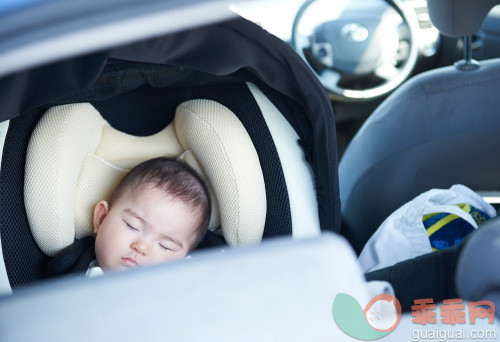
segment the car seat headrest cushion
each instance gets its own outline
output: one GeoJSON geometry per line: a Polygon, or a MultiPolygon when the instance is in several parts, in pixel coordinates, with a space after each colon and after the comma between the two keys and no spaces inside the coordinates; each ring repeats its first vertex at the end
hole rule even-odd
{"type": "Polygon", "coordinates": [[[264,180],[258,156],[247,132],[237,117],[227,108],[214,101],[206,100],[194,100],[180,104],[177,108],[175,120],[175,128],[179,141],[185,150],[192,151],[195,158],[205,171],[208,178],[208,183],[212,185],[220,209],[221,224],[226,241],[232,245],[246,244],[259,242],[262,238],[265,222],[265,213],[267,207],[264,180]]]}
{"type": "Polygon", "coordinates": [[[25,205],[33,236],[42,250],[49,255],[54,255],[59,249],[72,243],[75,235],[74,225],[75,201],[75,191],[81,167],[87,155],[92,153],[96,150],[100,140],[102,129],[102,119],[95,109],[89,104],[83,105],[65,105],[51,108],[40,120],[33,132],[28,147],[26,163],[24,194],[25,205]]]}
{"type": "Polygon", "coordinates": [[[495,5],[500,4],[500,0],[476,0],[472,1],[468,0],[428,0],[427,5],[430,18],[434,26],[443,34],[454,37],[478,33],[485,19],[490,11],[495,5]]]}
{"type": "Polygon", "coordinates": [[[72,104],[54,107],[48,110],[41,119],[32,134],[27,150],[24,193],[26,210],[31,230],[36,242],[44,253],[51,256],[74,241],[75,236],[79,238],[93,233],[92,220],[94,206],[102,199],[108,200],[115,186],[130,168],[145,160],[160,156],[178,156],[196,170],[207,182],[213,205],[209,228],[214,229],[222,222],[222,230],[227,242],[234,245],[258,242],[262,237],[266,213],[266,203],[264,183],[257,155],[250,138],[239,121],[233,113],[218,103],[206,100],[192,100],[180,105],[173,123],[154,135],[143,137],[133,136],[119,131],[110,126],[90,103],[72,104]],[[233,206],[245,209],[234,210],[233,206]],[[200,133],[196,129],[207,130],[200,133]],[[235,131],[239,136],[231,136],[235,131]]]}

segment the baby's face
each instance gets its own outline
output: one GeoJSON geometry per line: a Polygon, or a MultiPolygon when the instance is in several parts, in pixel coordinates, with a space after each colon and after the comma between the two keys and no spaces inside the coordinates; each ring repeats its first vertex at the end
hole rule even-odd
{"type": "Polygon", "coordinates": [[[122,270],[135,267],[161,263],[185,257],[196,238],[195,231],[198,223],[199,215],[181,201],[177,201],[165,196],[163,191],[150,187],[147,187],[134,196],[128,192],[116,200],[110,209],[105,201],[101,202],[96,206],[94,216],[94,232],[97,233],[95,248],[96,256],[100,267],[106,271],[122,270]]]}

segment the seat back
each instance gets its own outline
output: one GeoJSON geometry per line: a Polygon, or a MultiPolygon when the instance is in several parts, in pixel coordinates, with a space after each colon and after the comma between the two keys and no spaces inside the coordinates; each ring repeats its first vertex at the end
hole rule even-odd
{"type": "MultiPolygon", "coordinates": [[[[464,184],[475,190],[500,190],[500,160],[497,156],[500,145],[498,137],[500,130],[500,98],[497,93],[500,88],[500,59],[481,62],[478,69],[471,71],[462,71],[452,66],[438,69],[421,74],[410,80],[385,100],[363,125],[346,150],[339,164],[340,194],[342,203],[343,225],[342,231],[352,243],[356,251],[360,252],[366,242],[385,218],[399,207],[419,194],[432,188],[447,188],[456,183],[464,184]]],[[[449,2],[443,1],[429,6],[429,10],[442,9],[449,2]]],[[[491,1],[479,1],[473,5],[493,6],[491,1]]],[[[462,33],[465,28],[461,26],[455,31],[462,33]]],[[[482,22],[484,18],[472,17],[482,22]]]]}

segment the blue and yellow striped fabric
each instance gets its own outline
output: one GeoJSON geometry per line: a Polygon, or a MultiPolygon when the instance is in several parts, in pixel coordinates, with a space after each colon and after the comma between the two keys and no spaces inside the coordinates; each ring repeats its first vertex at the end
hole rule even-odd
{"type": "MultiPolygon", "coordinates": [[[[434,251],[447,248],[457,244],[468,234],[474,230],[473,226],[465,220],[454,214],[442,213],[431,213],[433,214],[424,215],[422,220],[431,244],[432,250],[434,251]]],[[[489,220],[490,216],[484,212],[466,203],[455,204],[457,206],[467,213],[469,213],[479,226],[489,220]]]]}

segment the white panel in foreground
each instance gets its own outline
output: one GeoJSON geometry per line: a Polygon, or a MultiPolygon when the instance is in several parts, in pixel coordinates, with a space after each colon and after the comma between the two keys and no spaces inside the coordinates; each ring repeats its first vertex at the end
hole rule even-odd
{"type": "Polygon", "coordinates": [[[368,298],[363,277],[357,265],[354,253],[343,238],[337,235],[329,234],[313,239],[293,241],[289,238],[266,242],[259,246],[236,248],[221,254],[218,250],[194,253],[192,259],[89,279],[63,279],[16,291],[15,295],[0,300],[0,341],[238,341],[332,341],[345,340],[346,336],[336,325],[332,316],[332,305],[336,293],[341,292],[354,296],[361,302],[366,302],[368,298]]]}

